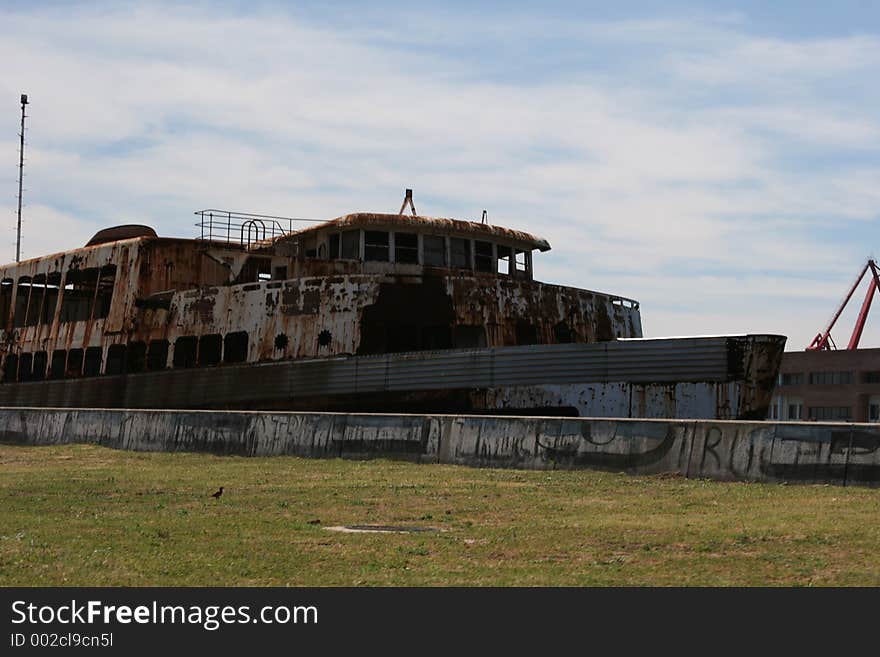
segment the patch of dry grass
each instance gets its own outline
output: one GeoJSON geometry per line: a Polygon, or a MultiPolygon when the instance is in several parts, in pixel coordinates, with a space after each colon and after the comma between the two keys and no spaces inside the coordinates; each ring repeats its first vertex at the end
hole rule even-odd
{"type": "Polygon", "coordinates": [[[484,469],[385,461],[311,460],[285,457],[249,458],[116,451],[94,446],[21,447],[0,445],[0,585],[799,585],[880,585],[878,489],[728,483],[583,471],[546,472],[484,469]],[[323,527],[349,524],[417,525],[441,528],[440,532],[408,534],[337,533],[323,527]],[[208,496],[221,484],[226,490],[218,502],[208,496]]]}

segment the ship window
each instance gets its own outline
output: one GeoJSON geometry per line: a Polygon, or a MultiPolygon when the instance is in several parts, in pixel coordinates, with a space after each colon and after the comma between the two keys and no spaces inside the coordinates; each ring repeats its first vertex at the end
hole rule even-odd
{"type": "Polygon", "coordinates": [[[247,332],[240,331],[227,334],[224,338],[224,362],[229,363],[236,363],[246,361],[248,352],[248,336],[247,332]]]}
{"type": "Polygon", "coordinates": [[[83,270],[70,270],[66,273],[64,290],[62,296],[62,304],[60,321],[63,323],[67,322],[86,321],[91,318],[94,296],[99,277],[99,270],[95,268],[83,270]]]}
{"type": "Polygon", "coordinates": [[[58,272],[48,273],[45,294],[45,299],[43,303],[41,323],[46,324],[51,324],[55,318],[61,283],[61,274],[58,272]]]}
{"type": "Polygon", "coordinates": [[[12,304],[12,294],[14,281],[10,278],[5,278],[0,283],[0,329],[5,329],[8,321],[12,304]]]}
{"type": "Polygon", "coordinates": [[[117,269],[115,265],[108,265],[100,269],[100,275],[98,279],[95,301],[94,316],[95,319],[105,318],[109,315],[113,294],[117,269]]]}
{"type": "Polygon", "coordinates": [[[557,343],[569,343],[573,342],[571,328],[564,322],[559,322],[554,327],[554,336],[557,343]]]}
{"type": "Polygon", "coordinates": [[[414,233],[395,233],[395,262],[407,264],[418,264],[418,235],[414,233]]]}
{"type": "Polygon", "coordinates": [[[515,251],[515,268],[517,272],[527,272],[527,263],[526,252],[517,248],[515,251]]]}
{"type": "Polygon", "coordinates": [[[136,373],[143,372],[145,368],[147,346],[145,342],[141,341],[137,341],[128,343],[126,363],[126,371],[129,373],[136,373]]]}
{"type": "Polygon", "coordinates": [[[13,327],[21,327],[25,325],[28,301],[31,288],[31,277],[20,277],[18,281],[15,303],[13,323],[13,327]]]}
{"type": "Polygon", "coordinates": [[[174,368],[185,368],[194,367],[196,363],[197,338],[193,336],[178,337],[174,344],[173,363],[174,368]]]}
{"type": "Polygon", "coordinates": [[[4,367],[3,380],[7,383],[15,381],[17,376],[18,358],[17,354],[10,354],[6,356],[4,367]]]}
{"type": "Polygon", "coordinates": [[[169,342],[166,340],[154,340],[149,343],[149,347],[147,357],[147,369],[150,371],[164,370],[166,368],[169,348],[169,342]]]}
{"type": "Polygon", "coordinates": [[[507,275],[511,275],[511,266],[512,250],[510,247],[498,245],[497,248],[497,273],[507,275]]]}
{"type": "Polygon", "coordinates": [[[65,377],[78,377],[81,375],[83,366],[83,349],[71,349],[68,353],[66,371],[65,377]]]}
{"type": "Polygon", "coordinates": [[[125,370],[126,354],[126,345],[112,345],[108,348],[105,372],[108,375],[116,375],[123,374],[125,370]]]}
{"type": "Polygon", "coordinates": [[[491,243],[482,241],[474,241],[475,263],[475,267],[476,271],[485,272],[493,272],[493,249],[491,243]]]}
{"type": "Polygon", "coordinates": [[[486,333],[484,327],[480,325],[459,325],[455,327],[455,347],[460,348],[466,348],[483,347],[487,346],[486,333]]]}
{"type": "Polygon", "coordinates": [[[342,232],[341,245],[341,259],[358,260],[360,257],[360,230],[350,230],[342,232]]]}
{"type": "Polygon", "coordinates": [[[37,326],[40,322],[41,308],[46,288],[46,277],[44,274],[34,277],[31,287],[31,293],[24,324],[26,326],[37,326]]]}
{"type": "Polygon", "coordinates": [[[329,250],[328,257],[331,261],[339,258],[340,244],[340,233],[334,233],[329,236],[329,250]]]}
{"type": "Polygon", "coordinates": [[[199,366],[208,366],[220,363],[221,357],[222,340],[220,334],[204,335],[199,340],[199,345],[198,360],[199,366]]]}
{"type": "Polygon", "coordinates": [[[441,236],[425,235],[423,238],[423,248],[424,252],[423,257],[424,264],[428,266],[445,267],[447,262],[446,255],[445,238],[441,236]]]}
{"type": "Polygon", "coordinates": [[[532,324],[524,320],[519,320],[516,325],[516,345],[529,345],[538,344],[536,327],[532,324]]]}
{"type": "Polygon", "coordinates": [[[100,374],[102,355],[102,351],[101,347],[90,347],[85,350],[84,371],[84,376],[97,376],[100,374]]]}
{"type": "Polygon", "coordinates": [[[365,231],[365,261],[376,261],[385,262],[389,261],[389,233],[382,231],[365,231]]]}
{"type": "Polygon", "coordinates": [[[42,380],[45,378],[48,361],[48,355],[46,351],[34,352],[32,364],[32,380],[42,380]]]}
{"type": "Polygon", "coordinates": [[[470,241],[463,238],[450,238],[450,254],[451,266],[455,268],[470,269],[471,265],[470,260],[470,241]]]}
{"type": "Polygon", "coordinates": [[[64,367],[67,362],[67,352],[62,349],[57,349],[52,352],[52,364],[49,368],[49,379],[59,379],[64,378],[64,367]]]}
{"type": "Polygon", "coordinates": [[[19,381],[25,382],[31,380],[32,368],[32,354],[28,353],[23,353],[20,358],[19,367],[19,381]]]}

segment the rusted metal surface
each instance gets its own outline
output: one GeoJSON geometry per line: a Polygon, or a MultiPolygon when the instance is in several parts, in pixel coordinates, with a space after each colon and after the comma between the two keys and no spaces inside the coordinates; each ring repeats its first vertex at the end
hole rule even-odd
{"type": "MultiPolygon", "coordinates": [[[[0,403],[150,407],[361,408],[491,411],[551,407],[562,413],[656,417],[741,417],[752,409],[765,412],[782,347],[776,338],[744,344],[727,338],[713,348],[714,366],[689,370],[686,380],[651,375],[651,341],[627,344],[616,339],[642,337],[639,303],[613,295],[533,281],[531,251],[550,249],[545,240],[519,231],[458,220],[357,213],[259,244],[139,236],[107,242],[108,237],[126,235],[129,227],[99,232],[98,244],[0,268],[3,374],[0,403]],[[347,367],[367,367],[376,362],[354,357],[387,354],[384,369],[412,357],[389,354],[457,353],[448,350],[472,349],[473,358],[501,356],[491,350],[517,346],[523,349],[512,363],[521,373],[503,381],[480,381],[476,369],[448,363],[442,367],[471,373],[457,388],[409,385],[320,392],[328,374],[300,360],[348,358],[347,367]],[[590,373],[587,360],[572,371],[574,360],[565,361],[566,348],[604,343],[622,368],[616,380],[590,373]],[[560,362],[529,361],[529,344],[537,350],[553,346],[560,362]],[[441,263],[429,261],[427,241],[442,245],[441,263]],[[355,247],[340,242],[344,235],[357,235],[355,247]],[[302,385],[315,388],[313,395],[303,394],[302,385]],[[535,380],[532,368],[545,371],[535,380]]],[[[699,363],[707,343],[679,342],[671,363],[699,363]]],[[[418,357],[412,362],[429,373],[429,384],[445,374],[418,357]]]]}
{"type": "Polygon", "coordinates": [[[296,239],[309,234],[329,229],[344,229],[350,227],[392,227],[398,230],[405,229],[431,230],[443,234],[459,234],[487,238],[502,238],[542,251],[549,251],[551,247],[547,240],[525,232],[504,227],[448,218],[439,218],[400,214],[368,213],[353,213],[277,238],[280,241],[296,239]]]}

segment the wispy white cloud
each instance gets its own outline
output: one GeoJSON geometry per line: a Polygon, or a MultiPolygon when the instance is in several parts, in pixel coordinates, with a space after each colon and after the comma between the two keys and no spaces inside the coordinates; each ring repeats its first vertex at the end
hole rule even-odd
{"type": "Polygon", "coordinates": [[[16,101],[21,91],[31,94],[25,253],[31,256],[79,244],[101,226],[132,221],[155,225],[163,234],[192,235],[192,210],[210,205],[323,218],[361,209],[394,210],[403,187],[415,187],[417,207],[426,214],[476,217],[486,207],[492,220],[547,235],[556,251],[537,260],[538,273],[548,279],[640,298],[646,327],[652,334],[768,330],[788,333],[795,345],[808,341],[827,317],[876,233],[879,117],[866,86],[880,67],[880,38],[868,33],[847,38],[787,40],[750,35],[747,18],[731,15],[588,23],[519,15],[495,17],[490,28],[443,14],[409,13],[409,26],[359,23],[356,14],[336,23],[310,21],[275,10],[236,15],[216,10],[146,6],[128,10],[77,8],[1,12],[0,60],[6,62],[0,97],[13,100],[0,117],[0,151],[10,155],[0,213],[13,219],[16,101]]]}

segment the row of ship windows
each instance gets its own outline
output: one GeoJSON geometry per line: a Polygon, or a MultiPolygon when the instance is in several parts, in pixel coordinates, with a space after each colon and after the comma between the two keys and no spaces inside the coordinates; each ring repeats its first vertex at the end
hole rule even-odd
{"type": "MultiPolygon", "coordinates": [[[[425,266],[448,267],[506,274],[525,273],[529,268],[528,255],[526,251],[483,241],[452,237],[448,238],[437,235],[422,235],[421,257],[420,261],[419,234],[381,231],[363,231],[363,261],[392,262],[407,264],[421,264],[425,266]]],[[[361,260],[361,229],[330,234],[328,243],[306,251],[306,256],[315,258],[361,260]]]]}
{"type": "MultiPolygon", "coordinates": [[[[7,355],[4,363],[3,382],[19,382],[101,375],[103,350],[100,346],[84,349],[56,350],[51,353],[51,362],[47,351],[7,355]]],[[[185,368],[209,366],[225,363],[237,363],[246,361],[248,350],[248,334],[244,332],[233,332],[225,335],[183,336],[176,339],[173,347],[172,364],[173,368],[185,368]]],[[[118,345],[112,345],[107,348],[104,374],[111,375],[163,370],[167,368],[170,343],[166,340],[153,340],[148,343],[139,341],[118,345]]]]}
{"type": "Polygon", "coordinates": [[[54,320],[60,299],[59,321],[62,323],[106,318],[110,309],[116,277],[116,265],[109,265],[105,267],[66,271],[63,277],[59,271],[30,277],[20,277],[17,282],[10,278],[0,280],[0,326],[5,326],[11,312],[13,316],[13,326],[17,328],[42,324],[51,324],[54,320]]]}

